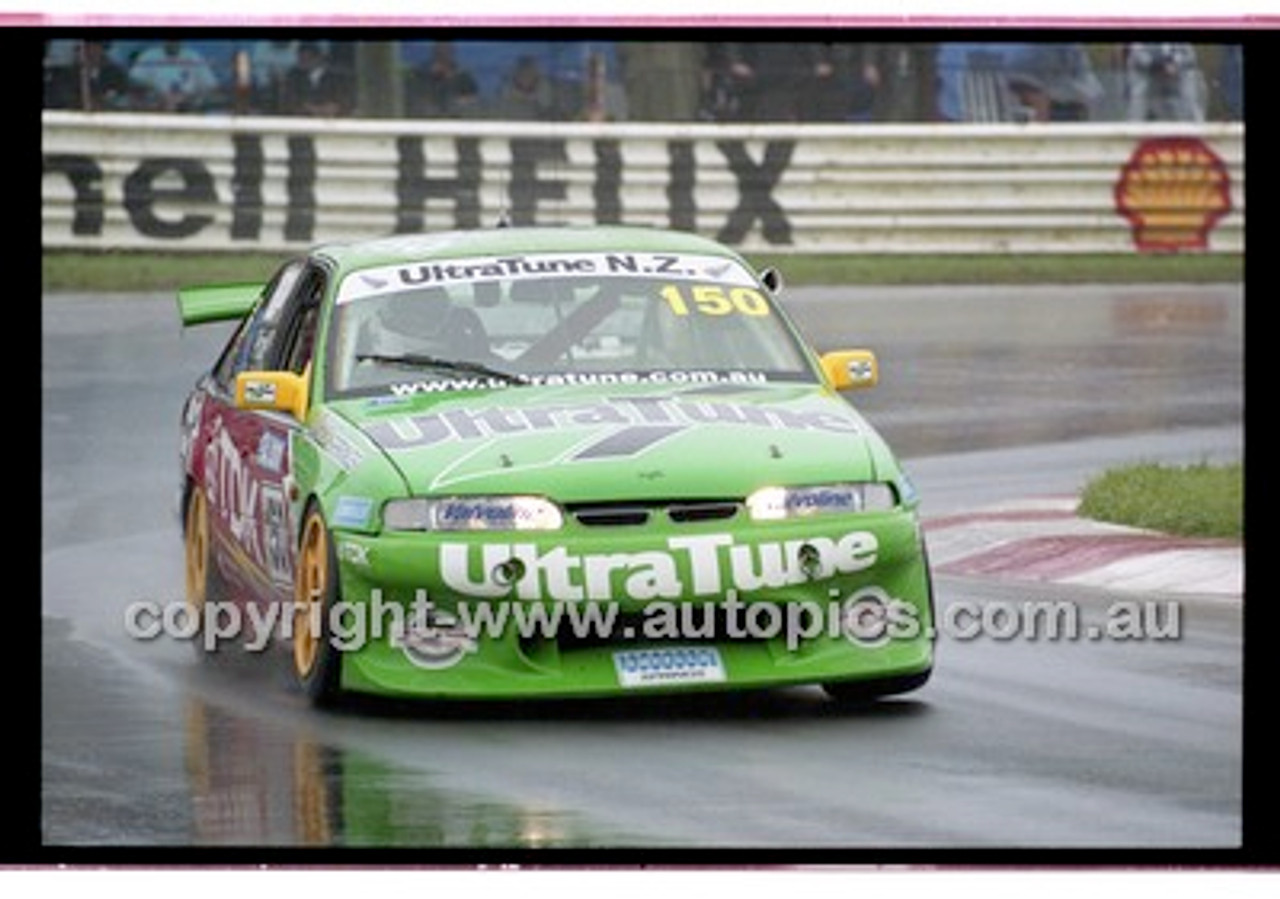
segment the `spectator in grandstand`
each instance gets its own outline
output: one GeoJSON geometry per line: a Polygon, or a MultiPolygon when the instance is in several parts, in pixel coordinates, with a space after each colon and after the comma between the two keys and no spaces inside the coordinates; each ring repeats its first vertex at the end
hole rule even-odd
{"type": "Polygon", "coordinates": [[[453,44],[449,41],[435,41],[428,59],[409,73],[405,83],[406,110],[410,116],[436,118],[455,118],[472,116],[478,111],[480,96],[477,82],[470,72],[459,66],[453,44]]]}
{"type": "Polygon", "coordinates": [[[977,119],[970,107],[967,82],[976,75],[985,75],[1000,68],[999,58],[988,49],[989,45],[968,43],[945,42],[938,44],[935,59],[935,80],[936,84],[935,113],[939,120],[947,122],[958,122],[977,119]]]}
{"type": "Polygon", "coordinates": [[[127,109],[131,105],[130,84],[127,71],[107,55],[108,42],[93,39],[76,43],[70,58],[61,64],[46,69],[44,106],[51,108],[76,109],[91,111],[127,109]]]}
{"type": "Polygon", "coordinates": [[[140,93],[139,105],[143,108],[168,112],[200,111],[215,107],[220,100],[220,86],[211,66],[197,49],[185,46],[180,39],[169,39],[158,45],[142,50],[135,59],[129,71],[129,78],[140,93]]]}
{"type": "Polygon", "coordinates": [[[701,72],[698,119],[708,121],[731,121],[739,118],[741,105],[728,45],[723,43],[710,43],[703,46],[703,63],[701,72]]]}
{"type": "Polygon", "coordinates": [[[585,70],[578,86],[580,95],[574,102],[569,118],[591,122],[626,121],[629,117],[628,100],[620,85],[610,77],[605,56],[599,52],[592,52],[587,55],[585,70]]]}
{"type": "Polygon", "coordinates": [[[942,120],[979,122],[1077,120],[1091,117],[1093,105],[1102,98],[1103,89],[1082,46],[1077,44],[1026,43],[938,44],[935,66],[938,86],[937,113],[942,120]]]}
{"type": "Polygon", "coordinates": [[[555,106],[553,92],[536,59],[528,54],[518,59],[502,87],[494,109],[497,118],[511,120],[548,119],[553,118],[555,106]]]}
{"type": "Polygon", "coordinates": [[[878,122],[916,122],[928,120],[933,110],[921,110],[922,87],[932,82],[934,46],[927,44],[872,43],[863,45],[864,80],[874,89],[869,119],[878,122]]]}
{"type": "Polygon", "coordinates": [[[873,115],[873,108],[881,83],[880,73],[872,44],[821,44],[806,48],[805,52],[811,61],[811,67],[803,77],[796,94],[797,118],[808,121],[869,121],[873,115]]]}
{"type": "Polygon", "coordinates": [[[850,45],[819,44],[804,48],[804,54],[812,59],[812,66],[797,73],[792,106],[794,119],[812,121],[844,121],[854,116],[855,107],[869,109],[870,102],[867,87],[862,80],[862,69],[850,61],[854,48],[850,45]]]}
{"type": "Polygon", "coordinates": [[[320,43],[306,41],[298,45],[296,64],[286,72],[281,113],[289,115],[331,117],[349,115],[354,109],[354,92],[352,78],[345,68],[331,64],[327,54],[320,43]]]}
{"type": "Polygon", "coordinates": [[[733,97],[731,117],[749,121],[797,121],[800,117],[800,94],[818,78],[824,77],[830,64],[825,47],[805,44],[759,42],[727,43],[714,51],[721,76],[727,76],[727,89],[733,97]]]}
{"type": "Polygon", "coordinates": [[[807,46],[803,51],[810,61],[810,67],[798,91],[797,109],[800,120],[817,121],[919,121],[915,98],[916,80],[924,75],[918,73],[920,49],[912,45],[872,43],[837,43],[807,46]]]}
{"type": "Polygon", "coordinates": [[[1093,73],[1093,66],[1083,46],[1078,44],[1012,44],[1006,59],[1008,88],[1028,113],[1031,122],[1084,122],[1092,117],[1093,104],[1102,99],[1102,84],[1093,73]]]}
{"type": "Polygon", "coordinates": [[[1010,45],[1010,51],[1006,59],[1008,87],[1024,108],[1028,110],[1032,121],[1084,121],[1092,118],[1091,109],[1103,96],[1103,87],[1093,71],[1091,62],[1083,46],[1077,43],[1033,43],[1010,45]]]}
{"type": "Polygon", "coordinates": [[[1204,121],[1206,89],[1194,47],[1187,43],[1130,43],[1127,48],[1126,60],[1128,103],[1128,119],[1135,121],[1159,120],[1172,121],[1204,121]]]}
{"type": "Polygon", "coordinates": [[[618,53],[627,105],[627,118],[633,121],[694,121],[698,116],[705,48],[700,43],[675,41],[623,41],[618,43],[618,53]]]}
{"type": "Polygon", "coordinates": [[[249,49],[249,57],[252,87],[252,105],[254,109],[266,113],[277,113],[282,111],[284,102],[284,86],[289,70],[296,65],[298,45],[296,40],[273,40],[258,40],[249,49]]]}

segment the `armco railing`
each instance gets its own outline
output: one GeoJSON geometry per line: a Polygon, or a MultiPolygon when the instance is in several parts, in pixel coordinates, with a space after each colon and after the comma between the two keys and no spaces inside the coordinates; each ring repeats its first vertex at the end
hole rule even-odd
{"type": "Polygon", "coordinates": [[[618,222],[698,231],[747,251],[838,253],[1242,252],[1245,208],[1243,124],[1175,124],[691,125],[339,120],[48,112],[43,117],[42,241],[45,248],[281,251],[327,241],[491,224],[504,214],[515,224],[618,222]]]}

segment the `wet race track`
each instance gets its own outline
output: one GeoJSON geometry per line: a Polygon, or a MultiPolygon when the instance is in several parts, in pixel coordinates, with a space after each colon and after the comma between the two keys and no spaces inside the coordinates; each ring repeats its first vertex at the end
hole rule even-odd
{"type": "MultiPolygon", "coordinates": [[[[309,846],[695,848],[943,848],[1227,849],[1240,845],[1242,822],[1242,612],[1239,601],[1181,596],[1177,639],[1109,640],[939,639],[935,677],[919,692],[864,708],[837,708],[816,688],[730,696],[524,705],[359,705],[337,712],[314,712],[291,686],[284,652],[245,655],[209,665],[180,640],[132,640],[124,628],[124,609],[135,601],[175,602],[183,596],[182,545],[176,513],[178,418],[182,398],[228,335],[221,324],[180,333],[172,297],[44,297],[42,419],[42,674],[41,837],[46,846],[309,846]]],[[[819,349],[867,345],[880,355],[882,384],[855,401],[894,446],[921,489],[925,518],[1033,495],[1070,493],[1105,465],[1138,460],[1196,461],[1239,458],[1243,431],[1243,286],[1228,287],[790,289],[785,302],[819,349]]],[[[1093,617],[1116,599],[1104,590],[939,576],[939,607],[1036,599],[1068,600],[1093,617]]]]}

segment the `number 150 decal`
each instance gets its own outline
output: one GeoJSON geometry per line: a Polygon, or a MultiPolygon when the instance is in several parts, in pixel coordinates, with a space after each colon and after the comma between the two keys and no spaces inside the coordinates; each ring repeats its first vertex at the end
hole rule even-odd
{"type": "Polygon", "coordinates": [[[769,314],[770,308],[764,297],[752,287],[726,287],[719,285],[695,285],[687,289],[677,285],[670,285],[662,288],[661,295],[676,316],[686,316],[695,312],[699,314],[717,316],[735,313],[752,316],[765,316],[769,314]]]}

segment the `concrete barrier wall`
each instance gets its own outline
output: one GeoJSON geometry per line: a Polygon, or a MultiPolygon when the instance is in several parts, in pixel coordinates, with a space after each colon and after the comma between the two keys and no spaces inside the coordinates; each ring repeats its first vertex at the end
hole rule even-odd
{"type": "Polygon", "coordinates": [[[625,223],[695,230],[750,252],[885,253],[1242,252],[1245,202],[1242,124],[822,125],[667,125],[302,119],[69,113],[49,111],[43,114],[43,243],[46,248],[281,251],[327,241],[492,224],[504,213],[514,224],[625,223]]]}

